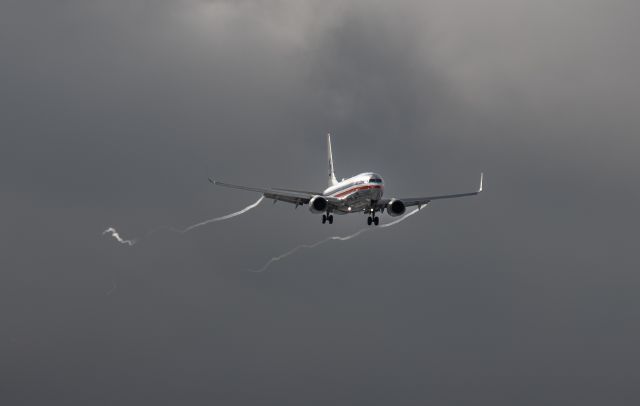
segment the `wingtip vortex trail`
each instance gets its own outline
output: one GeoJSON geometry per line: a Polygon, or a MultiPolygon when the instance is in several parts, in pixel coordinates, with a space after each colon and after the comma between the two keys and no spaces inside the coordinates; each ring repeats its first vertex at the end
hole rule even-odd
{"type": "MultiPolygon", "coordinates": [[[[393,226],[403,221],[414,214],[427,205],[422,205],[396,220],[381,225],[375,228],[363,228],[349,235],[343,236],[330,236],[311,244],[301,244],[286,252],[270,259],[260,268],[256,270],[249,270],[249,271],[258,273],[266,271],[273,263],[289,257],[301,249],[313,249],[329,241],[347,241],[357,237],[366,232],[393,226]]],[[[262,195],[256,202],[236,212],[223,216],[207,220],[190,226],[181,230],[165,226],[160,227],[147,233],[147,236],[164,229],[170,231],[183,234],[192,230],[210,223],[226,220],[237,216],[243,214],[259,205],[265,199],[262,195]]],[[[131,246],[137,243],[136,239],[131,240],[123,239],[114,227],[110,227],[102,232],[102,235],[109,234],[121,244],[131,246]]]]}
{"type": "MultiPolygon", "coordinates": [[[[345,236],[330,236],[311,244],[301,244],[286,252],[270,259],[260,268],[255,270],[249,270],[250,272],[259,273],[266,271],[273,263],[286,258],[294,254],[301,249],[313,249],[329,241],[335,240],[340,241],[347,241],[357,237],[366,232],[376,230],[376,228],[364,228],[352,234],[345,236]]],[[[380,225],[377,228],[387,228],[397,224],[403,221],[407,218],[415,214],[427,204],[422,205],[398,219],[391,222],[380,225]]]]}
{"type": "Polygon", "coordinates": [[[102,232],[102,235],[109,234],[121,244],[131,246],[135,245],[136,241],[135,239],[133,240],[124,239],[122,238],[114,227],[110,227],[108,228],[102,232]]]}
{"type": "MultiPolygon", "coordinates": [[[[259,205],[265,198],[263,195],[257,201],[246,207],[238,211],[223,216],[210,219],[194,224],[183,229],[178,229],[167,226],[161,226],[151,230],[145,234],[145,238],[162,230],[183,234],[184,234],[196,228],[212,223],[230,219],[243,214],[259,205]]],[[[136,244],[139,240],[126,240],[121,237],[114,227],[110,227],[103,231],[102,235],[109,234],[120,243],[125,245],[132,246],[136,244]]]]}
{"type": "Polygon", "coordinates": [[[186,228],[179,232],[183,234],[192,230],[199,227],[215,222],[226,220],[240,215],[245,213],[250,210],[256,207],[263,201],[265,197],[261,196],[257,201],[250,205],[236,212],[223,216],[211,219],[189,226],[186,228]]]}

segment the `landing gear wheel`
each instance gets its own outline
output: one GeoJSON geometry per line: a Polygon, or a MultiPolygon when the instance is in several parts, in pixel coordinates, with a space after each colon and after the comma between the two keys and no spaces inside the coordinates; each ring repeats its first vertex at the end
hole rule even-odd
{"type": "Polygon", "coordinates": [[[322,223],[325,224],[327,220],[327,217],[324,213],[322,216],[322,223]]]}
{"type": "Polygon", "coordinates": [[[372,217],[368,217],[367,222],[367,224],[370,226],[371,225],[373,221],[372,217]]]}
{"type": "Polygon", "coordinates": [[[378,218],[377,216],[373,218],[373,222],[377,227],[379,223],[379,216],[378,218]]]}
{"type": "Polygon", "coordinates": [[[333,215],[329,215],[328,218],[328,220],[329,224],[333,224],[333,215]]]}

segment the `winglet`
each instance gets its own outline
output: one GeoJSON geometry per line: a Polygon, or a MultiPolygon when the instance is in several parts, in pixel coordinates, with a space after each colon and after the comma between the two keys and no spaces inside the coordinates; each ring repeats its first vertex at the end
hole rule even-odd
{"type": "Polygon", "coordinates": [[[481,172],[480,183],[478,191],[478,193],[482,192],[483,188],[483,172],[481,172]]]}
{"type": "Polygon", "coordinates": [[[213,179],[209,177],[208,179],[210,183],[214,184],[215,186],[216,183],[213,179]]]}

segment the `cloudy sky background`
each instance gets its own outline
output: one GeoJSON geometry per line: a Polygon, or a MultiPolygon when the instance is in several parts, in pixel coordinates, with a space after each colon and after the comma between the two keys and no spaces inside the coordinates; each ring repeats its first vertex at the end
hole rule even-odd
{"type": "Polygon", "coordinates": [[[638,257],[640,145],[640,7],[636,1],[349,1],[26,1],[7,0],[0,7],[0,197],[3,207],[0,266],[0,401],[9,404],[424,404],[428,402],[478,404],[637,404],[640,320],[638,257]],[[333,133],[338,178],[373,169],[385,177],[387,196],[408,196],[473,190],[484,170],[486,192],[477,198],[437,202],[401,225],[368,233],[348,242],[333,242],[282,260],[260,275],[246,271],[297,245],[356,231],[366,225],[364,216],[340,217],[329,227],[305,209],[267,202],[243,216],[184,234],[158,233],[129,248],[99,234],[112,225],[125,237],[139,237],[159,225],[182,227],[245,207],[259,196],[211,187],[207,176],[249,185],[321,189],[326,183],[325,132],[333,133]]]}

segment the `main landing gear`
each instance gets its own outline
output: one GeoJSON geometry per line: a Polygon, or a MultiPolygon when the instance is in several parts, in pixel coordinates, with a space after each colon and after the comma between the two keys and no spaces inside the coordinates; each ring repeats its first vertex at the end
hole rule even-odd
{"type": "Polygon", "coordinates": [[[376,212],[373,208],[372,210],[371,208],[369,216],[367,220],[367,224],[370,226],[373,224],[377,226],[379,223],[379,218],[380,217],[376,216],[376,212]]]}
{"type": "Polygon", "coordinates": [[[373,224],[377,226],[379,223],[379,217],[377,216],[369,216],[367,219],[367,223],[369,226],[373,224]]]}
{"type": "Polygon", "coordinates": [[[322,217],[322,223],[325,224],[328,220],[329,224],[333,224],[333,215],[331,214],[323,214],[322,217]]]}

